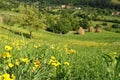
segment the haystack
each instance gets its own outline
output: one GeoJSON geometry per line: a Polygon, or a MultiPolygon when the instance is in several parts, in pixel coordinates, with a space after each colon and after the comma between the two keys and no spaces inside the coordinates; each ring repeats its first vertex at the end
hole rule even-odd
{"type": "Polygon", "coordinates": [[[89,27],[88,30],[90,32],[94,32],[96,30],[92,27],[89,27]]]}
{"type": "Polygon", "coordinates": [[[78,34],[83,35],[85,34],[85,30],[81,27],[80,27],[77,32],[78,34]]]}
{"type": "Polygon", "coordinates": [[[96,28],[96,32],[99,32],[97,33],[102,32],[101,28],[99,27],[98,27],[96,28]]]}

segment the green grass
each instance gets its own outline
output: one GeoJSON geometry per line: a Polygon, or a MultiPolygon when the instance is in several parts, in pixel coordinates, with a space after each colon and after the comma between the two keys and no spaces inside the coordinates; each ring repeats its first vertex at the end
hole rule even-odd
{"type": "MultiPolygon", "coordinates": [[[[5,29],[0,27],[0,58],[0,76],[6,73],[10,74],[14,74],[16,76],[16,80],[119,80],[119,73],[120,67],[118,66],[117,68],[117,64],[113,62],[115,61],[110,62],[106,59],[112,59],[118,62],[118,60],[113,57],[106,58],[108,57],[103,55],[116,52],[117,52],[118,55],[120,52],[120,37],[119,33],[104,31],[100,33],[94,33],[86,32],[85,35],[69,34],[62,35],[49,32],[42,30],[37,31],[33,32],[33,39],[26,38],[24,35],[15,34],[18,32],[24,34],[29,32],[25,29],[15,27],[11,27],[10,30],[5,29]],[[3,53],[5,52],[9,52],[11,56],[10,58],[3,58],[3,53]],[[9,51],[3,48],[7,45],[13,48],[9,51]],[[7,64],[10,63],[15,64],[13,65],[15,66],[11,67],[7,64]],[[28,58],[28,60],[26,60],[22,61],[21,58],[28,58]],[[16,63],[16,60],[20,63],[17,67],[16,63]],[[39,67],[35,67],[36,61],[38,66],[39,67]],[[68,64],[64,64],[64,62],[70,63],[68,64]],[[34,66],[35,70],[33,72],[33,68],[34,66]],[[8,66],[8,69],[4,67],[8,66]],[[55,56],[53,57],[51,59],[51,56],[55,56]],[[58,63],[59,61],[60,65],[56,63],[58,63]],[[114,67],[115,68],[117,69],[115,71],[114,67]],[[105,64],[109,63],[109,65],[105,64]]],[[[7,28],[9,27],[2,25],[3,26],[7,28]]]]}

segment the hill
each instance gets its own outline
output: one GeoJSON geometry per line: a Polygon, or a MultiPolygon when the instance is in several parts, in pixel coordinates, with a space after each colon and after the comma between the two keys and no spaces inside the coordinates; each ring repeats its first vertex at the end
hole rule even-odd
{"type": "Polygon", "coordinates": [[[66,79],[71,80],[75,79],[76,80],[80,79],[84,80],[97,79],[101,80],[102,79],[115,79],[115,80],[119,79],[119,69],[119,65],[115,64],[113,66],[113,61],[111,62],[112,64],[106,65],[110,62],[108,60],[111,59],[118,61],[120,61],[116,59],[116,57],[120,58],[117,56],[120,52],[120,35],[117,33],[112,32],[104,31],[100,33],[92,33],[88,32],[84,35],[70,34],[66,34],[64,35],[52,33],[43,30],[35,31],[33,33],[34,37],[31,39],[26,37],[29,32],[25,29],[20,28],[1,25],[0,30],[0,58],[1,67],[0,65],[1,72],[0,75],[3,79],[7,79],[3,75],[8,75],[7,80],[9,78],[15,80],[25,79],[28,80],[36,80],[47,79],[51,80],[66,79]],[[108,67],[111,70],[115,72],[113,73],[108,71],[108,67]],[[7,68],[2,67],[7,65],[7,68]],[[118,70],[114,70],[114,68],[118,70]]]}

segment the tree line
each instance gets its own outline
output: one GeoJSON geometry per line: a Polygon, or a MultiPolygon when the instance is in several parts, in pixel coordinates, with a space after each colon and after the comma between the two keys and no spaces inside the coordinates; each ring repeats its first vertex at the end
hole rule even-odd
{"type": "Polygon", "coordinates": [[[14,7],[14,8],[18,6],[21,2],[28,3],[39,2],[40,6],[42,5],[43,6],[60,5],[64,4],[69,5],[67,4],[75,6],[83,5],[87,6],[86,5],[88,6],[100,8],[108,8],[118,10],[120,10],[120,4],[116,4],[111,1],[113,0],[0,0],[0,8],[10,9],[10,8],[14,7]]]}

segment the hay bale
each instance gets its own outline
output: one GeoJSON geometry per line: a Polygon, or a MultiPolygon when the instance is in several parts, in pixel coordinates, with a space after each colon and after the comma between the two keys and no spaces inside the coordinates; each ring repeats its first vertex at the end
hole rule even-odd
{"type": "Polygon", "coordinates": [[[80,27],[77,32],[78,34],[83,35],[85,34],[85,30],[81,27],[80,27]]]}
{"type": "Polygon", "coordinates": [[[99,27],[97,27],[96,30],[97,33],[102,32],[101,28],[99,27]]]}
{"type": "Polygon", "coordinates": [[[88,30],[90,32],[94,32],[96,30],[92,27],[89,27],[88,30]]]}

